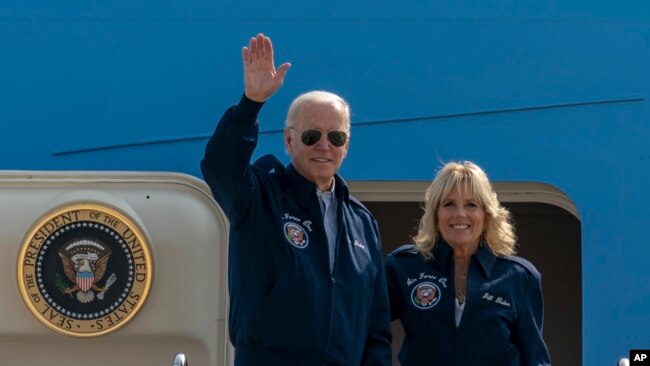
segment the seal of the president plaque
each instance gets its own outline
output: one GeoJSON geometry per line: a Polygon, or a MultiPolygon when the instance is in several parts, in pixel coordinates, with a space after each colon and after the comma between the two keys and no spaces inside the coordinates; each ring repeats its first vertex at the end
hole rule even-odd
{"type": "Polygon", "coordinates": [[[65,206],[44,216],[28,232],[22,245],[18,261],[18,279],[20,292],[29,309],[37,319],[50,328],[63,334],[80,337],[90,337],[102,335],[116,330],[128,323],[139,311],[147,298],[151,285],[153,272],[150,246],[142,232],[126,214],[103,205],[83,203],[65,206]]]}

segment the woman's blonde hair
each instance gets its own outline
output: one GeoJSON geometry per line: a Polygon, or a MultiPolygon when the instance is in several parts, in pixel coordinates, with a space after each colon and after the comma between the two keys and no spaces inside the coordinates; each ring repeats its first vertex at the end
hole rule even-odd
{"type": "Polygon", "coordinates": [[[453,162],[447,164],[439,171],[431,184],[426,191],[424,213],[420,221],[417,235],[413,239],[417,249],[427,260],[433,259],[433,251],[441,235],[437,225],[438,221],[437,213],[441,203],[455,187],[460,190],[462,186],[474,194],[479,204],[485,210],[485,222],[482,240],[494,254],[499,256],[515,254],[516,238],[510,212],[501,205],[485,172],[477,164],[467,161],[457,163],[453,162]]]}

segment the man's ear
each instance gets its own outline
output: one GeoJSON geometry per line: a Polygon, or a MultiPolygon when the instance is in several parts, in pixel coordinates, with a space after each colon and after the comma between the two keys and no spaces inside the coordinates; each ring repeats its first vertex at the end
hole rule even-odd
{"type": "Polygon", "coordinates": [[[288,152],[290,147],[293,142],[293,137],[291,132],[292,132],[290,128],[285,128],[284,131],[284,136],[285,148],[288,152]]]}

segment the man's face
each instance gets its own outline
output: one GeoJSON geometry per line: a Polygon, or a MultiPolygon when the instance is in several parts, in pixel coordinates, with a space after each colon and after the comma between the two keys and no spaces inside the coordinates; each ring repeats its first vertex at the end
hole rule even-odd
{"type": "Polygon", "coordinates": [[[343,113],[338,104],[326,103],[312,103],[305,106],[300,114],[299,119],[293,127],[285,129],[285,146],[291,157],[294,168],[304,177],[315,184],[322,192],[330,189],[333,179],[347,153],[349,145],[349,139],[340,147],[333,145],[326,134],[331,131],[345,131],[344,122],[342,118],[343,113]],[[305,145],[301,139],[302,133],[308,130],[316,130],[321,132],[321,137],[316,143],[310,146],[305,145]]]}

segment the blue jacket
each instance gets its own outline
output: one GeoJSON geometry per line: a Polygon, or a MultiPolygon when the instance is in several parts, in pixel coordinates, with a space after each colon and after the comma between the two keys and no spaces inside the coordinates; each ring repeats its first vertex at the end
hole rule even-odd
{"type": "Polygon", "coordinates": [[[405,337],[398,357],[402,366],[418,365],[467,366],[550,365],[549,353],[542,337],[543,306],[540,274],[531,263],[519,257],[497,257],[484,244],[471,259],[468,274],[468,292],[462,317],[458,328],[455,322],[454,262],[452,249],[446,242],[441,241],[436,245],[433,261],[425,261],[421,255],[415,252],[415,245],[405,245],[392,252],[385,261],[391,307],[391,320],[400,319],[405,331],[405,337]]]}
{"type": "Polygon", "coordinates": [[[230,339],[235,348],[235,365],[391,365],[389,308],[380,241],[375,220],[363,205],[350,195],[346,184],[337,174],[335,183],[338,206],[338,228],[335,267],[330,275],[328,247],[322,215],[315,185],[304,178],[290,165],[286,168],[273,156],[267,155],[253,164],[249,163],[258,138],[257,116],[262,104],[249,100],[244,96],[239,103],[226,111],[207,145],[201,168],[205,179],[230,222],[228,263],[230,302],[229,323],[230,339]]]}

